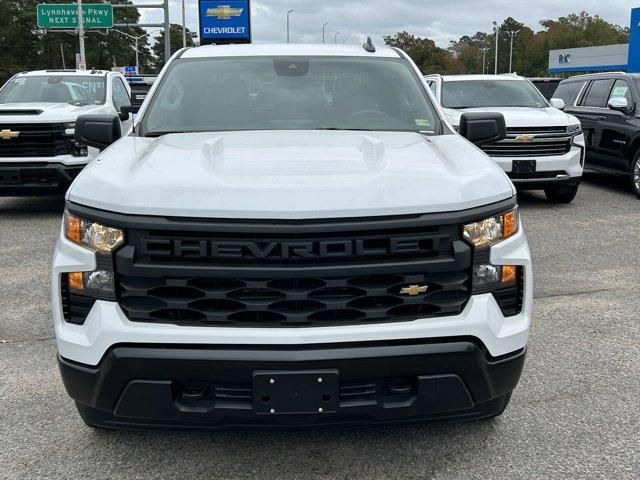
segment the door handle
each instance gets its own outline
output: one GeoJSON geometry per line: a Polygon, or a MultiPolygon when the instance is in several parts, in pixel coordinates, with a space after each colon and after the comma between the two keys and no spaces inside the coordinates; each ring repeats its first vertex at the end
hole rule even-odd
{"type": "Polygon", "coordinates": [[[602,121],[606,120],[606,116],[596,116],[595,120],[598,121],[602,121]]]}

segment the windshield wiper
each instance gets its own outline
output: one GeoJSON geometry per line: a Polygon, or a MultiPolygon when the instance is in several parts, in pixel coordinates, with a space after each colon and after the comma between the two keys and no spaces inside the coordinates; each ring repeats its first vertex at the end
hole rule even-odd
{"type": "Polygon", "coordinates": [[[166,130],[168,131],[155,131],[149,132],[144,135],[144,137],[148,137],[152,138],[172,134],[189,133],[193,133],[193,131],[178,130],[174,131],[170,131],[166,130]]]}
{"type": "Polygon", "coordinates": [[[349,128],[329,127],[317,127],[312,130],[318,130],[339,131],[374,131],[373,129],[355,128],[349,128]]]}

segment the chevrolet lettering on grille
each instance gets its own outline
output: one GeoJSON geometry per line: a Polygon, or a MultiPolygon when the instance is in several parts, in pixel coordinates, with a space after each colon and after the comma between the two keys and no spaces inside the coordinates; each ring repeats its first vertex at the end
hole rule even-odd
{"type": "Polygon", "coordinates": [[[181,239],[144,239],[140,244],[138,253],[142,255],[159,256],[189,259],[198,258],[261,260],[332,259],[389,255],[438,255],[440,248],[440,240],[447,236],[414,236],[396,238],[299,241],[288,241],[284,242],[270,241],[199,240],[181,239]]]}

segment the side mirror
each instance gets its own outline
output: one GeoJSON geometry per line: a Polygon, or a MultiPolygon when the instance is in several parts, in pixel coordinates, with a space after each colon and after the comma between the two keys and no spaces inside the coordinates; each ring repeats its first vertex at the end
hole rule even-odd
{"type": "Polygon", "coordinates": [[[120,119],[118,115],[107,115],[101,114],[93,115],[82,115],[77,119],[75,129],[75,140],[80,143],[102,150],[106,148],[115,142],[122,136],[120,119]]]}
{"type": "Polygon", "coordinates": [[[139,106],[135,106],[131,105],[132,106],[125,106],[121,107],[119,115],[120,120],[124,122],[125,121],[129,120],[131,116],[131,114],[137,114],[139,110],[139,106]]]}
{"type": "Polygon", "coordinates": [[[506,126],[504,116],[499,113],[466,113],[461,116],[459,128],[460,134],[468,140],[478,146],[497,142],[506,138],[506,126]]]}
{"type": "Polygon", "coordinates": [[[614,97],[609,100],[608,104],[608,108],[615,111],[619,111],[625,114],[631,114],[631,109],[625,97],[614,97]]]}
{"type": "Polygon", "coordinates": [[[551,98],[550,101],[550,105],[555,108],[560,110],[564,110],[566,105],[564,101],[565,100],[563,100],[559,98],[551,98]]]}

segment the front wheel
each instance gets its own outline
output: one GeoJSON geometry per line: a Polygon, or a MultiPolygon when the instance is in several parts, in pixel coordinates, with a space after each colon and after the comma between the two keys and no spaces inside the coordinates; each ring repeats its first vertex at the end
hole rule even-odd
{"type": "Polygon", "coordinates": [[[572,202],[576,195],[578,191],[579,186],[577,183],[576,185],[566,186],[558,186],[548,187],[544,189],[545,194],[547,198],[550,202],[567,204],[572,202]]]}
{"type": "Polygon", "coordinates": [[[631,168],[631,184],[634,191],[636,195],[640,198],[640,150],[635,156],[631,168]]]}

